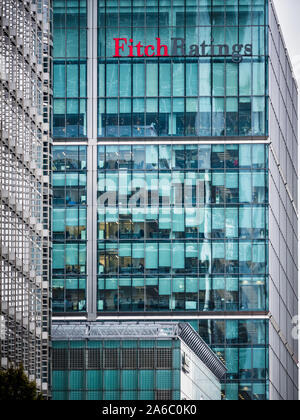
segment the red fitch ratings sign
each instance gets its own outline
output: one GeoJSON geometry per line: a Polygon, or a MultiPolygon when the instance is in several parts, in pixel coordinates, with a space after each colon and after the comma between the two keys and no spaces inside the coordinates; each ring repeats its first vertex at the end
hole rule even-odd
{"type": "Polygon", "coordinates": [[[114,38],[115,44],[115,53],[114,58],[120,58],[125,57],[129,58],[146,57],[222,57],[231,56],[233,62],[240,63],[243,59],[243,57],[248,57],[252,56],[253,49],[252,44],[234,44],[230,49],[230,46],[226,44],[214,44],[213,38],[210,45],[203,41],[200,45],[196,44],[192,44],[188,48],[184,38],[171,38],[171,49],[165,44],[163,44],[160,38],[156,38],[155,45],[151,44],[145,46],[139,41],[136,45],[132,39],[122,38],[114,38]]]}

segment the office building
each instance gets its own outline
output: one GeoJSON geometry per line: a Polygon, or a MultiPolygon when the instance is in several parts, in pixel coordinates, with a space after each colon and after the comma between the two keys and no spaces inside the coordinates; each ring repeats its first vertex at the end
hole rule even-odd
{"type": "Polygon", "coordinates": [[[222,382],[222,398],[235,400],[296,399],[298,395],[297,342],[292,336],[292,320],[298,311],[298,266],[297,255],[298,197],[297,87],[274,8],[271,0],[131,0],[118,2],[99,0],[65,2],[54,0],[54,101],[53,128],[55,143],[53,158],[54,207],[53,214],[53,320],[62,324],[72,321],[96,323],[133,321],[137,322],[188,321],[225,363],[228,371],[222,382]]]}
{"type": "Polygon", "coordinates": [[[168,323],[164,322],[160,324],[142,324],[126,323],[122,324],[106,323],[102,325],[93,323],[87,324],[54,324],[52,329],[53,347],[53,399],[72,400],[155,400],[221,400],[221,388],[220,379],[226,374],[226,368],[191,326],[185,323],[168,323]]]}
{"type": "Polygon", "coordinates": [[[50,241],[51,189],[50,168],[51,134],[50,130],[51,88],[51,3],[47,0],[25,1],[2,0],[0,6],[0,186],[0,355],[1,370],[22,365],[29,379],[36,382],[38,390],[47,397],[49,389],[49,354],[50,306],[49,302],[51,245],[50,241]]]}

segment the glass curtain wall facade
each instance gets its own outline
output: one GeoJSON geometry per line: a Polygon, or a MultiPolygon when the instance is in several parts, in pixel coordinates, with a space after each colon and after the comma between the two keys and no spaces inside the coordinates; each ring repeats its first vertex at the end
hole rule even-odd
{"type": "Polygon", "coordinates": [[[98,291],[97,308],[99,312],[214,311],[265,311],[267,307],[266,294],[267,256],[267,166],[265,145],[229,145],[186,146],[182,145],[155,146],[98,146],[98,291]],[[110,207],[110,202],[118,201],[119,208],[110,207]],[[133,157],[129,160],[124,160],[125,154],[133,157]]]}
{"type": "Polygon", "coordinates": [[[54,194],[53,201],[53,271],[52,287],[55,293],[52,305],[54,312],[71,312],[86,311],[86,248],[87,242],[86,231],[87,221],[86,202],[87,198],[86,159],[86,147],[82,146],[74,146],[70,147],[58,146],[54,148],[53,157],[53,164],[54,168],[53,179],[54,194]]]}
{"type": "MultiPolygon", "coordinates": [[[[265,81],[266,61],[266,17],[264,0],[242,2],[237,0],[227,1],[163,1],[153,0],[149,2],[127,0],[119,3],[99,2],[98,19],[98,56],[99,60],[98,79],[98,137],[203,136],[239,136],[264,135],[266,131],[265,81]],[[143,57],[112,59],[115,53],[115,38],[131,39],[133,44],[151,45],[156,46],[156,38],[161,39],[161,45],[167,45],[170,58],[146,57],[146,51],[140,50],[143,57]],[[238,66],[232,60],[232,53],[241,55],[246,44],[253,44],[251,57],[245,57],[238,66]],[[182,51],[173,49],[174,38],[183,39],[186,46],[185,57],[175,56],[182,51]],[[192,53],[205,53],[200,57],[188,56],[190,46],[194,46],[192,53]]],[[[163,54],[165,50],[163,46],[159,52],[163,54]]]]}
{"type": "Polygon", "coordinates": [[[54,37],[54,47],[53,51],[54,67],[54,79],[55,81],[53,94],[54,98],[53,125],[53,133],[56,138],[75,138],[87,136],[87,87],[86,83],[87,77],[87,0],[63,1],[64,0],[55,2],[54,37]]]}
{"type": "Polygon", "coordinates": [[[191,323],[226,363],[228,371],[222,390],[224,399],[294,399],[297,393],[297,346],[291,335],[292,319],[297,313],[297,236],[291,233],[297,231],[297,163],[293,157],[297,154],[297,91],[271,2],[265,0],[107,1],[72,2],[72,9],[68,2],[54,0],[54,97],[54,232],[53,305],[55,321],[65,322],[70,315],[96,322],[127,319],[138,320],[183,319],[191,323]],[[76,43],[76,60],[62,51],[76,31],[84,36],[76,43]],[[76,124],[68,104],[77,103],[76,124]],[[279,368],[282,373],[281,384],[275,373],[279,368]]]}

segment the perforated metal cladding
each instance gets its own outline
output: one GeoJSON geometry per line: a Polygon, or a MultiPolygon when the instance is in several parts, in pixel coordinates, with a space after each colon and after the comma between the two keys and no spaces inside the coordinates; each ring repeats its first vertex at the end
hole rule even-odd
{"type": "Polygon", "coordinates": [[[119,349],[114,348],[112,349],[104,349],[103,352],[103,365],[104,369],[119,369],[120,367],[120,354],[119,349]]]}
{"type": "Polygon", "coordinates": [[[138,350],[136,349],[121,349],[121,365],[123,369],[136,369],[138,366],[138,350]]]}
{"type": "Polygon", "coordinates": [[[156,367],[159,369],[172,369],[173,365],[172,361],[173,357],[173,353],[172,349],[166,348],[159,348],[157,349],[156,350],[156,367]]]}
{"type": "Polygon", "coordinates": [[[172,391],[170,390],[159,390],[155,391],[155,400],[167,400],[171,401],[172,399],[172,391]]]}
{"type": "Polygon", "coordinates": [[[85,368],[85,362],[84,364],[85,358],[85,350],[83,349],[70,349],[70,369],[80,369],[80,370],[85,368]]]}
{"type": "Polygon", "coordinates": [[[101,369],[103,368],[102,349],[87,349],[87,360],[88,358],[87,365],[88,369],[101,369]]]}
{"type": "Polygon", "coordinates": [[[54,370],[63,370],[68,369],[69,365],[69,353],[67,349],[61,349],[57,348],[59,349],[53,349],[52,354],[52,366],[54,370]]]}
{"type": "Polygon", "coordinates": [[[144,369],[151,369],[155,367],[154,349],[150,348],[146,348],[142,349],[139,349],[139,368],[144,369]]]}
{"type": "Polygon", "coordinates": [[[74,348],[69,349],[54,348],[52,352],[53,362],[52,362],[54,370],[71,369],[79,370],[88,369],[98,370],[103,369],[173,369],[173,352],[171,348],[134,348],[136,349],[128,348],[99,349],[93,348],[82,348],[78,349],[74,348]]]}

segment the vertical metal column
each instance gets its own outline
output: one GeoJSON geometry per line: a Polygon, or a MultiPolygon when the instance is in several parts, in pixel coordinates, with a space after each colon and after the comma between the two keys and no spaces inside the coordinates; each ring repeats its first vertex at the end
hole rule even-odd
{"type": "Polygon", "coordinates": [[[97,70],[97,15],[97,0],[88,0],[88,34],[87,38],[88,46],[87,77],[87,89],[88,95],[87,108],[87,133],[88,137],[87,158],[87,304],[88,320],[96,320],[97,308],[96,304],[97,298],[97,81],[98,77],[97,70]]]}

